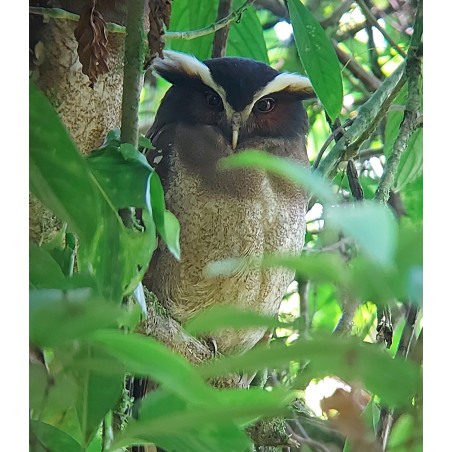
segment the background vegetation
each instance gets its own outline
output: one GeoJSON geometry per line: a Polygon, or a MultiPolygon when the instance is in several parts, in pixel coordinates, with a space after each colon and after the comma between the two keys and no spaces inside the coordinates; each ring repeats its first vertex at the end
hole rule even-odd
{"type": "MultiPolygon", "coordinates": [[[[192,334],[203,334],[216,328],[267,325],[276,327],[276,336],[268,348],[256,349],[238,357],[224,357],[195,366],[160,343],[134,332],[146,307],[145,294],[140,283],[158,240],[164,240],[176,256],[179,252],[177,219],[165,208],[161,183],[134,143],[124,139],[125,117],[120,130],[111,130],[99,148],[82,157],[47,97],[30,82],[30,190],[62,223],[46,243],[30,243],[30,450],[71,451],[120,450],[139,441],[154,443],[170,451],[240,451],[255,447],[293,450],[422,451],[422,129],[422,3],[379,0],[286,2],[232,2],[231,8],[241,14],[232,15],[225,53],[258,59],[284,71],[307,72],[319,98],[306,104],[310,123],[308,151],[313,171],[308,172],[285,160],[249,150],[223,161],[225,166],[256,166],[276,173],[306,187],[312,195],[305,249],[301,257],[269,256],[263,265],[285,265],[297,270],[297,281],[289,287],[278,321],[223,309],[207,313],[185,327],[192,334]],[[143,400],[138,421],[132,419],[131,401],[124,383],[131,376],[148,376],[161,385],[143,400]],[[248,390],[211,388],[207,379],[239,372],[260,372],[261,382],[248,390]],[[141,208],[144,228],[122,213],[125,208],[141,208]]],[[[176,32],[203,29],[218,20],[218,2],[202,0],[174,0],[164,47],[191,53],[201,59],[212,56],[214,33],[188,40],[176,32]]],[[[138,124],[142,132],[147,130],[169,84],[147,72],[140,98],[138,124]]],[[[55,15],[71,20],[68,12],[52,10],[55,15]]]]}

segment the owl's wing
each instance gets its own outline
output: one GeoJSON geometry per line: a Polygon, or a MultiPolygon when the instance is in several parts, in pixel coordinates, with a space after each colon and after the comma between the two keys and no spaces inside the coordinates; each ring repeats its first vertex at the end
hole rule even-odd
{"type": "Polygon", "coordinates": [[[156,171],[160,178],[165,192],[167,188],[173,142],[175,134],[176,124],[172,123],[162,123],[157,116],[155,122],[146,135],[155,147],[152,149],[148,149],[145,154],[148,162],[156,171]]]}

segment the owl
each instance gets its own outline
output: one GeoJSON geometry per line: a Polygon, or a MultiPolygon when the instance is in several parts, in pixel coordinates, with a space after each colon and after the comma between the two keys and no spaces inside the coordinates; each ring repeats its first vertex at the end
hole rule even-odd
{"type": "MultiPolygon", "coordinates": [[[[307,196],[302,189],[279,177],[256,169],[236,169],[222,170],[217,166],[220,159],[247,150],[262,150],[274,155],[289,158],[305,166],[309,165],[306,149],[307,115],[301,101],[314,96],[312,86],[307,78],[296,74],[281,73],[265,64],[250,59],[231,57],[212,59],[201,62],[192,56],[167,50],[163,59],[156,59],[153,66],[156,73],[172,84],[161,102],[148,136],[157,150],[152,154],[165,191],[166,207],[179,219],[181,258],[179,262],[162,243],[154,254],[143,282],[158,298],[173,318],[183,324],[201,312],[215,305],[227,305],[269,316],[277,315],[283,295],[294,277],[293,271],[283,267],[265,268],[240,264],[227,274],[213,274],[208,270],[211,263],[238,258],[238,263],[248,259],[258,260],[269,253],[300,254],[304,243],[307,196]]],[[[211,334],[218,350],[222,354],[241,353],[253,347],[264,335],[265,327],[239,330],[225,329],[211,334]]]]}

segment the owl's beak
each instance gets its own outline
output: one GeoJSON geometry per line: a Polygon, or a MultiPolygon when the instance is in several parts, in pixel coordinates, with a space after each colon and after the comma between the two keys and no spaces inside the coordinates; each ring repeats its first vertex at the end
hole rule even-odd
{"type": "Polygon", "coordinates": [[[235,150],[237,146],[238,141],[239,131],[241,127],[242,121],[241,113],[238,112],[234,112],[231,119],[232,135],[231,145],[233,150],[235,150]]]}

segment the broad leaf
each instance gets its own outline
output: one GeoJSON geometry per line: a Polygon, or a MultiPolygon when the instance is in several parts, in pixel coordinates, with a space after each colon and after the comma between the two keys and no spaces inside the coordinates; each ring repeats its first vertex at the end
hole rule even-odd
{"type": "Polygon", "coordinates": [[[326,204],[334,203],[336,198],[327,181],[317,174],[311,172],[309,168],[300,163],[287,158],[280,157],[272,155],[263,151],[253,151],[251,150],[238,153],[220,160],[219,165],[221,169],[237,168],[242,167],[260,169],[282,177],[298,185],[303,187],[311,194],[316,196],[326,204]]]}
{"type": "Polygon", "coordinates": [[[214,390],[205,384],[197,372],[188,361],[152,338],[134,334],[124,334],[119,331],[109,330],[95,332],[89,339],[89,343],[97,346],[116,357],[118,361],[122,362],[129,372],[143,376],[148,376],[181,397],[185,400],[196,401],[203,398],[211,398],[214,390]]]}
{"type": "Polygon", "coordinates": [[[267,367],[277,367],[292,361],[310,360],[308,371],[312,378],[328,375],[335,375],[347,381],[361,381],[366,389],[379,396],[383,402],[392,406],[409,405],[413,396],[420,389],[420,368],[411,362],[398,359],[393,359],[384,351],[375,345],[363,343],[353,338],[326,337],[317,337],[313,340],[300,340],[288,346],[281,343],[276,343],[269,348],[257,347],[242,355],[232,356],[202,365],[199,371],[206,377],[225,375],[232,372],[250,372],[267,367]]]}
{"type": "Polygon", "coordinates": [[[77,233],[81,240],[89,244],[97,233],[101,211],[99,195],[86,162],[77,150],[54,109],[43,93],[30,82],[30,107],[29,111],[30,141],[30,189],[37,198],[63,221],[68,223],[70,229],[77,233]]]}
{"type": "Polygon", "coordinates": [[[80,338],[100,328],[115,326],[116,320],[121,313],[120,309],[114,305],[102,301],[90,287],[67,290],[48,289],[34,290],[30,292],[30,306],[29,319],[30,327],[29,338],[31,343],[37,346],[48,347],[59,345],[72,340],[80,338]]]}
{"type": "Polygon", "coordinates": [[[393,263],[397,242],[397,223],[393,214],[387,206],[372,202],[367,202],[354,205],[342,205],[331,208],[326,212],[326,220],[349,236],[354,239],[363,253],[374,262],[383,266],[389,266],[393,263]]]}
{"type": "MultiPolygon", "coordinates": [[[[254,7],[251,4],[242,14],[239,21],[232,23],[228,36],[226,52],[227,56],[237,56],[251,58],[269,64],[266,45],[263,34],[262,26],[260,22],[254,7]]],[[[236,9],[243,4],[243,0],[234,0],[231,8],[236,9]]]]}
{"type": "MultiPolygon", "coordinates": [[[[77,374],[78,388],[76,403],[77,412],[79,417],[83,441],[85,447],[90,443],[100,424],[107,412],[113,409],[120,398],[122,391],[124,378],[122,374],[112,375],[107,375],[100,373],[89,368],[77,374]]],[[[82,348],[79,354],[83,356],[87,361],[101,359],[105,354],[88,346],[82,348]]]]}
{"type": "MultiPolygon", "coordinates": [[[[260,417],[281,414],[295,395],[283,390],[274,389],[271,393],[260,389],[251,389],[247,391],[239,390],[226,390],[216,393],[215,399],[201,406],[194,404],[185,406],[171,397],[159,395],[160,400],[157,404],[157,415],[149,409],[144,411],[145,418],[130,424],[117,438],[112,447],[120,447],[130,444],[130,439],[142,438],[157,442],[163,440],[174,447],[176,451],[202,451],[217,450],[221,452],[226,452],[237,449],[231,448],[234,444],[247,445],[244,434],[237,427],[236,423],[247,423],[260,417]],[[182,438],[184,433],[189,437],[191,447],[185,450],[182,438]],[[171,436],[178,438],[179,442],[167,442],[171,436]],[[197,444],[198,449],[192,448],[197,444]],[[213,444],[217,446],[212,449],[213,444]]],[[[156,397],[151,395],[152,401],[156,401],[156,397]]]]}
{"type": "Polygon", "coordinates": [[[60,289],[67,288],[68,282],[60,267],[53,257],[46,250],[33,243],[29,243],[29,276],[30,288],[58,288],[60,289]]]}
{"type": "Polygon", "coordinates": [[[422,174],[423,168],[423,130],[420,128],[415,131],[408,141],[407,147],[401,157],[394,186],[394,191],[397,192],[403,189],[408,184],[416,180],[422,174]]]}
{"type": "Polygon", "coordinates": [[[190,335],[196,335],[216,331],[225,328],[238,328],[265,327],[283,327],[287,326],[273,317],[262,315],[252,311],[239,309],[233,306],[222,305],[224,306],[215,306],[202,312],[184,324],[184,328],[190,335]]]}
{"type": "MultiPolygon", "coordinates": [[[[172,7],[171,21],[169,31],[187,31],[200,29],[214,23],[216,20],[218,5],[218,1],[214,0],[209,2],[202,0],[174,0],[172,7]]],[[[214,33],[190,40],[182,39],[171,39],[166,41],[166,48],[179,51],[186,53],[195,55],[198,59],[202,60],[210,58],[213,39],[214,33]]]]}
{"type": "Polygon", "coordinates": [[[84,452],[82,446],[73,438],[61,430],[49,424],[37,421],[30,421],[30,450],[42,452],[47,451],[84,452]]]}
{"type": "Polygon", "coordinates": [[[333,122],[338,117],[342,107],[343,90],[341,72],[339,62],[333,46],[319,23],[303,4],[300,0],[288,0],[288,7],[293,29],[296,46],[302,63],[317,95],[333,122]]]}

